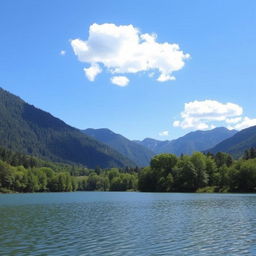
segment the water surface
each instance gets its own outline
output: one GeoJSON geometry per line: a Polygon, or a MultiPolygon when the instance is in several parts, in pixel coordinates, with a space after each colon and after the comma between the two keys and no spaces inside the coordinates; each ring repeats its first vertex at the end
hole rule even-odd
{"type": "Polygon", "coordinates": [[[0,255],[64,255],[71,256],[109,255],[117,256],[136,255],[141,256],[170,255],[217,255],[256,255],[256,195],[250,194],[196,194],[162,193],[108,192],[76,192],[74,193],[51,193],[17,194],[0,195],[0,255]]]}

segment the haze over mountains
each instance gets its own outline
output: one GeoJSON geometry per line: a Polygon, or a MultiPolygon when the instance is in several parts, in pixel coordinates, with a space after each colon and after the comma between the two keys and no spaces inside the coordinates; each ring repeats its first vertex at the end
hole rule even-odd
{"type": "Polygon", "coordinates": [[[108,129],[87,129],[82,131],[68,125],[64,122],[48,113],[28,104],[18,97],[0,88],[0,145],[11,150],[40,157],[51,161],[81,164],[90,168],[100,167],[104,168],[129,166],[133,167],[137,166],[142,167],[149,165],[151,159],[155,154],[164,153],[172,153],[178,156],[182,154],[191,154],[196,151],[213,152],[211,153],[226,152],[231,154],[237,158],[241,156],[245,150],[251,147],[256,147],[256,126],[245,129],[239,132],[221,127],[206,131],[197,131],[191,132],[177,139],[170,141],[163,141],[147,138],[142,141],[132,141],[108,129]]]}

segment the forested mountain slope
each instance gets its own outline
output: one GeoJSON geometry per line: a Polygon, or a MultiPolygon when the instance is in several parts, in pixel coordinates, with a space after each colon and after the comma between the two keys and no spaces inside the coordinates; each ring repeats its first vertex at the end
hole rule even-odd
{"type": "Polygon", "coordinates": [[[154,154],[154,152],[143,146],[133,141],[131,141],[123,136],[119,134],[117,134],[112,131],[108,129],[103,128],[101,129],[93,129],[89,129],[83,130],[84,133],[96,139],[97,140],[106,144],[117,151],[130,159],[134,162],[136,163],[136,165],[141,167],[149,165],[150,161],[154,154]]]}
{"type": "Polygon", "coordinates": [[[253,147],[254,149],[256,146],[256,126],[252,126],[252,127],[247,128],[237,133],[233,136],[221,142],[214,147],[208,150],[208,151],[213,153],[222,152],[226,152],[237,158],[242,156],[244,153],[244,151],[248,149],[253,147]]]}
{"type": "Polygon", "coordinates": [[[37,108],[25,102],[18,97],[0,88],[0,145],[12,150],[44,158],[52,161],[67,162],[82,164],[90,168],[100,167],[104,168],[109,167],[135,166],[133,162],[116,151],[107,146],[84,134],[79,130],[68,125],[64,122],[48,113],[37,108]]]}

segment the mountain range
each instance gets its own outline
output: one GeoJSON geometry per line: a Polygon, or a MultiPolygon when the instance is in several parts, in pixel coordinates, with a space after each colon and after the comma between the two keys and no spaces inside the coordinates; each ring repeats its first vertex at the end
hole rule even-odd
{"type": "Polygon", "coordinates": [[[68,125],[64,122],[48,113],[37,108],[25,102],[18,97],[0,88],[0,145],[11,150],[26,154],[29,154],[53,161],[74,163],[84,165],[90,168],[100,167],[104,168],[111,167],[135,166],[135,164],[129,159],[113,149],[102,143],[84,134],[79,130],[68,125]]]}
{"type": "Polygon", "coordinates": [[[132,160],[137,166],[141,167],[149,165],[149,163],[151,159],[155,154],[154,152],[146,147],[128,139],[123,136],[119,134],[117,134],[110,130],[105,128],[99,129],[94,129],[90,128],[82,131],[84,132],[84,133],[92,137],[101,142],[106,144],[120,153],[132,160]]]}
{"type": "Polygon", "coordinates": [[[250,147],[256,147],[256,126],[245,129],[239,132],[221,127],[206,131],[197,131],[191,132],[177,139],[169,141],[161,141],[149,138],[139,141],[133,141],[108,129],[91,129],[80,130],[70,126],[61,120],[44,111],[37,108],[27,103],[20,98],[0,88],[0,145],[8,149],[21,153],[33,155],[51,161],[75,164],[81,164],[89,168],[94,168],[99,167],[103,168],[118,167],[133,167],[137,166],[141,167],[149,165],[151,159],[155,154],[164,153],[172,153],[177,155],[186,154],[191,154],[196,151],[210,152],[214,153],[221,152],[226,152],[231,154],[237,158],[243,155],[243,152],[250,147]]]}
{"type": "Polygon", "coordinates": [[[154,140],[156,139],[147,138],[141,141],[135,141],[138,143],[146,147],[156,153],[172,153],[176,155],[187,154],[191,154],[196,151],[203,151],[213,147],[222,141],[231,137],[238,132],[234,130],[229,130],[224,127],[220,127],[211,130],[203,131],[197,131],[191,132],[177,139],[169,141],[168,140],[164,141],[154,140]]]}
{"type": "Polygon", "coordinates": [[[225,152],[230,154],[234,157],[237,158],[242,156],[245,150],[246,150],[253,147],[254,149],[256,146],[256,126],[253,126],[248,128],[244,129],[237,133],[233,136],[221,142],[214,147],[208,150],[209,152],[214,153],[221,152],[225,152]]]}

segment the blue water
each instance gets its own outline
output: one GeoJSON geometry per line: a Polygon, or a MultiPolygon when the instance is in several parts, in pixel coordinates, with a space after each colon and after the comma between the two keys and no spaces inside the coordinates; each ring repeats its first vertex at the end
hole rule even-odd
{"type": "Polygon", "coordinates": [[[84,256],[97,255],[130,255],[134,256],[177,255],[215,255],[256,255],[256,195],[248,194],[198,194],[114,192],[77,192],[75,193],[51,193],[17,194],[0,195],[0,255],[68,255],[79,255],[84,256]]]}

